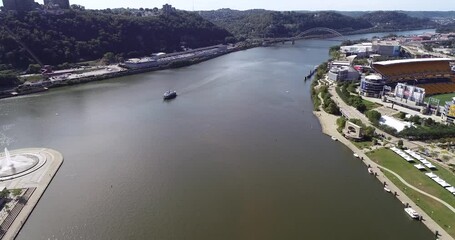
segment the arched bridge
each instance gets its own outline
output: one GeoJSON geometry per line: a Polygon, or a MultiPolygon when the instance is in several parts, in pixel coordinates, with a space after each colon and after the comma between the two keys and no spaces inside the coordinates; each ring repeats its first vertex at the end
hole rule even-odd
{"type": "Polygon", "coordinates": [[[335,37],[343,37],[343,35],[339,32],[333,29],[324,27],[315,27],[317,28],[312,28],[304,31],[297,35],[293,37],[283,38],[266,38],[262,40],[266,43],[286,42],[290,41],[294,43],[294,41],[310,36],[309,34],[314,33],[329,33],[333,35],[335,37]]]}
{"type": "Polygon", "coordinates": [[[305,31],[296,36],[295,38],[301,38],[311,33],[326,32],[330,33],[336,36],[337,37],[342,37],[343,35],[339,32],[333,29],[328,28],[324,27],[315,27],[317,28],[312,28],[305,31]]]}

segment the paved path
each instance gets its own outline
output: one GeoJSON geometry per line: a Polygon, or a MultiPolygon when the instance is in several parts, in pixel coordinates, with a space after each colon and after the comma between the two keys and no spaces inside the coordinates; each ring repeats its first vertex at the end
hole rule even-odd
{"type": "Polygon", "coordinates": [[[421,190],[415,187],[404,180],[401,176],[389,169],[382,166],[378,165],[378,167],[389,172],[399,179],[400,181],[408,187],[420,193],[437,201],[444,205],[448,208],[454,213],[455,213],[455,208],[449,204],[442,200],[436,197],[421,190]]]}
{"type": "Polygon", "coordinates": [[[341,135],[337,130],[336,119],[339,117],[332,115],[328,114],[322,110],[318,112],[313,112],[318,118],[321,124],[324,133],[330,136],[335,136],[338,140],[349,148],[354,152],[358,154],[361,159],[363,159],[364,164],[371,167],[375,173],[376,178],[382,183],[386,183],[390,190],[397,193],[396,197],[404,204],[407,203],[411,203],[411,207],[417,211],[422,215],[424,220],[423,223],[433,232],[438,231],[440,235],[439,234],[438,240],[453,240],[453,238],[442,228],[427,214],[408,197],[401,189],[396,186],[381,172],[381,168],[374,162],[362,151],[361,151],[353,144],[341,135]]]}
{"type": "Polygon", "coordinates": [[[40,148],[31,148],[27,149],[12,150],[11,153],[17,154],[19,153],[38,152],[47,156],[46,164],[39,169],[28,175],[7,181],[0,182],[0,189],[7,188],[7,189],[26,188],[35,188],[35,190],[21,210],[17,215],[2,239],[14,239],[17,235],[30,215],[48,186],[57,172],[63,162],[63,158],[62,154],[52,149],[40,148]]]}

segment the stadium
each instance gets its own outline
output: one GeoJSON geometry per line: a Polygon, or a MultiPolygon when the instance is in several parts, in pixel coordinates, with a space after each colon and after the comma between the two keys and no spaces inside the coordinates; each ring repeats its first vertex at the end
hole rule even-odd
{"type": "Polygon", "coordinates": [[[428,96],[455,92],[455,76],[452,71],[450,64],[453,60],[446,58],[428,58],[424,59],[415,59],[397,60],[377,62],[373,63],[374,70],[382,75],[387,85],[394,87],[399,83],[404,83],[425,89],[425,94],[428,96]]]}

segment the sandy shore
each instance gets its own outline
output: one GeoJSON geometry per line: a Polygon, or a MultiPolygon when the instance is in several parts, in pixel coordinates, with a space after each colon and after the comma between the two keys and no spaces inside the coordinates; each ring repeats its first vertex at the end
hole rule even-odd
{"type": "MultiPolygon", "coordinates": [[[[422,223],[423,222],[434,234],[437,230],[440,235],[437,239],[444,240],[452,240],[454,239],[421,209],[384,175],[376,163],[366,156],[365,152],[359,149],[353,144],[348,140],[341,135],[337,130],[336,121],[338,117],[327,113],[323,111],[318,112],[314,111],[313,114],[318,118],[322,128],[323,133],[327,135],[336,137],[338,141],[342,143],[353,151],[353,152],[358,154],[360,158],[363,158],[362,162],[367,166],[370,165],[374,172],[378,180],[382,183],[386,183],[388,188],[393,192],[391,193],[397,193],[397,199],[400,200],[403,204],[408,203],[411,207],[422,215],[423,219],[422,223]]],[[[364,170],[367,172],[367,169],[364,170]]]]}

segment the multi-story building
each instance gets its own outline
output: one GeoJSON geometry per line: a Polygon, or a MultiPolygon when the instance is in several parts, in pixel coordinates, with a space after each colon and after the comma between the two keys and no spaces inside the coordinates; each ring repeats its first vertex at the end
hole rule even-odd
{"type": "Polygon", "coordinates": [[[175,11],[175,9],[176,8],[172,7],[172,5],[168,4],[164,4],[162,10],[164,13],[170,13],[175,11]]]}
{"type": "Polygon", "coordinates": [[[400,55],[401,50],[401,46],[399,42],[395,41],[374,41],[373,43],[372,50],[377,53],[383,56],[396,57],[400,55]]]}
{"type": "Polygon", "coordinates": [[[359,72],[352,67],[350,66],[331,66],[333,67],[329,70],[328,75],[329,80],[334,81],[352,81],[359,80],[360,75],[359,72]]]}
{"type": "Polygon", "coordinates": [[[380,97],[385,85],[385,82],[381,75],[373,74],[367,76],[361,80],[360,89],[360,94],[367,97],[380,97]]]}
{"type": "Polygon", "coordinates": [[[443,109],[442,114],[442,119],[447,123],[455,123],[455,98],[453,98],[452,101],[446,102],[446,103],[443,109]]]}
{"type": "Polygon", "coordinates": [[[3,5],[5,9],[5,10],[22,11],[29,11],[33,10],[36,6],[37,4],[33,1],[35,0],[3,0],[3,5]]]}

